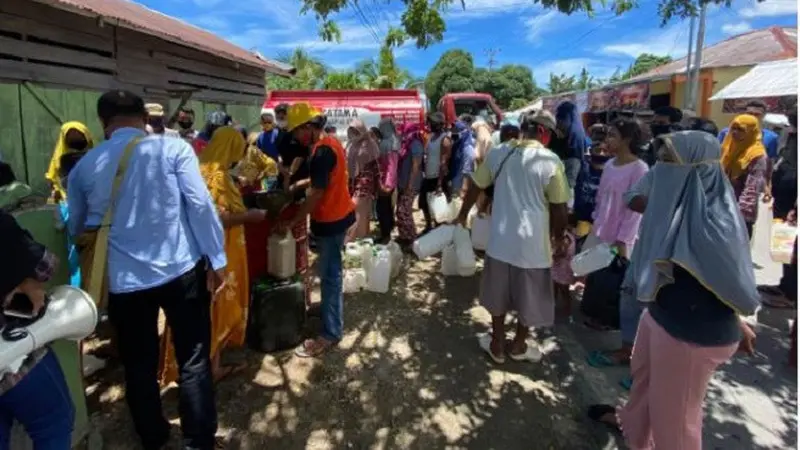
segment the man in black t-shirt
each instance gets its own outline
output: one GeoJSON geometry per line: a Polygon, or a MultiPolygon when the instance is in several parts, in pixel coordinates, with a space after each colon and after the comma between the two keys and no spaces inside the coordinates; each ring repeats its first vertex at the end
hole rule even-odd
{"type": "Polygon", "coordinates": [[[279,156],[279,167],[278,186],[280,186],[286,191],[293,192],[296,201],[303,199],[305,195],[305,189],[298,188],[298,182],[309,178],[310,174],[308,164],[309,148],[298,143],[286,129],[286,116],[289,106],[285,104],[280,104],[275,109],[275,114],[276,122],[279,128],[279,133],[276,139],[276,145],[279,156]]]}

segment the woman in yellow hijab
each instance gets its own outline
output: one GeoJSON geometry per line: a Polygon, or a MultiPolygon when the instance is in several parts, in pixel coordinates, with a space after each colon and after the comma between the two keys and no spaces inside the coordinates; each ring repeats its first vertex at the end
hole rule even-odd
{"type": "Polygon", "coordinates": [[[734,118],[722,143],[722,149],[721,164],[732,185],[749,233],[752,237],[753,226],[757,217],[759,195],[763,192],[767,178],[768,166],[768,157],[762,141],[762,132],[759,121],[755,116],[744,114],[734,118]]]}
{"type": "Polygon", "coordinates": [[[258,133],[252,133],[248,136],[247,147],[244,158],[238,163],[235,169],[235,174],[244,191],[261,190],[264,178],[277,176],[278,171],[276,162],[266,155],[256,145],[256,141],[258,137],[258,133]]]}
{"type": "MultiPolygon", "coordinates": [[[[257,210],[248,211],[245,207],[240,193],[230,173],[231,167],[242,159],[245,153],[246,143],[241,133],[232,127],[222,127],[215,131],[208,145],[199,156],[201,173],[206,183],[212,198],[216,205],[225,233],[225,244],[227,263],[225,270],[226,274],[223,287],[214,297],[212,305],[211,355],[212,365],[215,380],[219,380],[240,370],[245,367],[223,367],[221,363],[221,352],[223,348],[231,346],[240,346],[244,344],[249,296],[249,284],[244,224],[265,220],[265,212],[257,210]]],[[[165,386],[177,379],[177,367],[169,330],[162,336],[161,349],[162,358],[159,377],[161,384],[165,386]]]]}
{"type": "Polygon", "coordinates": [[[61,159],[64,155],[75,152],[81,152],[89,150],[94,147],[94,141],[90,131],[83,123],[75,121],[71,121],[62,125],[59,136],[54,149],[46,175],[46,179],[51,183],[53,197],[56,202],[66,199],[66,192],[61,182],[62,174],[60,173],[61,163],[61,159]]]}

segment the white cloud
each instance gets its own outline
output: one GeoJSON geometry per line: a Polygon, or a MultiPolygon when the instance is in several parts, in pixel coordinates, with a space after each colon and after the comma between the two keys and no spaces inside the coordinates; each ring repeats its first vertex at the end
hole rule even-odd
{"type": "Polygon", "coordinates": [[[756,2],[755,0],[751,0],[750,6],[743,8],[739,10],[739,16],[746,18],[769,17],[796,15],[798,10],[798,5],[797,0],[769,0],[761,2],[756,2]]]}
{"type": "Polygon", "coordinates": [[[460,1],[455,1],[450,7],[447,13],[451,18],[468,19],[476,19],[508,14],[515,11],[535,8],[534,2],[530,0],[464,0],[464,5],[463,9],[460,1]]]}
{"type": "Polygon", "coordinates": [[[648,53],[656,55],[667,55],[674,58],[684,56],[688,45],[689,32],[687,23],[681,22],[665,28],[657,28],[638,37],[627,37],[619,42],[606,45],[601,48],[602,53],[613,55],[622,55],[634,58],[638,57],[641,53],[648,53]]]}
{"type": "Polygon", "coordinates": [[[351,22],[339,22],[339,26],[341,33],[341,38],[339,42],[331,41],[333,42],[323,41],[316,33],[316,28],[311,30],[313,34],[308,34],[303,38],[292,41],[277,43],[277,47],[285,49],[292,49],[298,47],[302,47],[315,52],[327,50],[346,51],[373,50],[378,49],[382,43],[381,41],[383,34],[381,31],[351,22]]]}
{"type": "Polygon", "coordinates": [[[551,10],[522,20],[527,30],[526,38],[529,42],[536,43],[541,43],[541,39],[546,33],[560,28],[558,25],[559,19],[564,19],[559,11],[551,10]]]}
{"type": "Polygon", "coordinates": [[[728,35],[736,35],[744,33],[752,30],[751,25],[747,22],[744,21],[736,23],[727,23],[721,26],[722,32],[728,35]]]}

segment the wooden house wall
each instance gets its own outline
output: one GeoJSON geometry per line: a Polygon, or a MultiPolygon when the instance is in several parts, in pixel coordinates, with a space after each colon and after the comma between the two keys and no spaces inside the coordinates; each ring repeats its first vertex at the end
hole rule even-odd
{"type": "Polygon", "coordinates": [[[117,26],[29,1],[0,2],[0,107],[6,114],[0,124],[0,158],[12,165],[18,177],[25,180],[35,188],[45,190],[44,174],[62,122],[74,120],[82,121],[93,131],[96,141],[103,137],[96,115],[96,102],[101,92],[110,89],[127,89],[142,95],[146,101],[160,102],[171,112],[179,105],[181,94],[189,90],[193,92],[188,105],[195,110],[199,127],[207,111],[223,109],[248,128],[257,126],[264,95],[264,70],[244,65],[117,26]]]}

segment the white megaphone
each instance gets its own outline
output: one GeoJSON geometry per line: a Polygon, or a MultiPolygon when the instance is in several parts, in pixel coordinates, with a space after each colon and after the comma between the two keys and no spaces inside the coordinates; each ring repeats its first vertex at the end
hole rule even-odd
{"type": "Polygon", "coordinates": [[[9,339],[4,331],[0,339],[0,372],[10,367],[16,362],[30,353],[58,339],[80,340],[90,335],[94,330],[98,321],[98,313],[95,303],[89,294],[79,288],[63,285],[54,288],[48,295],[49,299],[44,314],[37,320],[24,327],[14,329],[10,334],[15,337],[9,339]]]}

